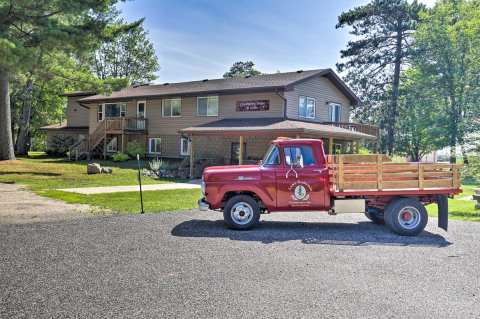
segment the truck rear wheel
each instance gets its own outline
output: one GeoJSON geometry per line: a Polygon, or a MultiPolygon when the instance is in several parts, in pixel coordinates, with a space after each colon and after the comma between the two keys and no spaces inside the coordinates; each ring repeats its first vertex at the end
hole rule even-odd
{"type": "Polygon", "coordinates": [[[229,227],[233,229],[242,230],[247,230],[252,228],[259,222],[260,216],[260,208],[257,201],[253,197],[246,195],[236,195],[228,200],[224,208],[224,220],[229,227]]]}
{"type": "Polygon", "coordinates": [[[371,208],[367,208],[367,212],[365,212],[365,216],[374,223],[382,225],[385,224],[384,217],[384,212],[381,210],[377,208],[369,207],[371,208]]]}
{"type": "Polygon", "coordinates": [[[394,200],[389,204],[388,204],[385,210],[385,224],[394,232],[403,236],[415,236],[422,232],[426,226],[428,221],[428,214],[423,204],[414,198],[399,198],[394,200]]]}

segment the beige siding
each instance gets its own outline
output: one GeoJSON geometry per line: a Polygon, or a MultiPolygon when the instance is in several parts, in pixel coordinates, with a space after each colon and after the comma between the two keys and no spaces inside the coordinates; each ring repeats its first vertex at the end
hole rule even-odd
{"type": "MultiPolygon", "coordinates": [[[[207,123],[225,118],[240,118],[263,117],[283,117],[284,100],[274,92],[268,92],[264,93],[239,94],[231,95],[219,95],[219,112],[218,116],[197,116],[197,97],[185,97],[181,98],[181,117],[162,117],[162,99],[143,99],[127,101],[127,117],[136,117],[136,109],[137,101],[146,101],[146,117],[148,120],[148,132],[151,137],[174,135],[178,135],[179,130],[188,127],[207,123]],[[236,105],[237,101],[249,101],[252,100],[269,100],[269,111],[244,112],[236,112],[236,105]]],[[[91,133],[97,125],[97,105],[91,104],[89,120],[91,133]]]]}
{"type": "Polygon", "coordinates": [[[341,122],[349,122],[350,106],[351,108],[350,101],[329,79],[319,76],[295,85],[293,89],[285,92],[285,96],[287,100],[287,117],[295,119],[299,119],[298,110],[299,96],[306,96],[315,98],[316,102],[316,113],[314,121],[322,122],[329,121],[328,115],[328,102],[340,103],[342,106],[341,122]]]}
{"type": "Polygon", "coordinates": [[[283,116],[283,99],[273,92],[271,93],[263,93],[224,95],[219,95],[219,112],[218,116],[210,117],[197,115],[197,97],[187,97],[181,98],[181,116],[172,118],[170,117],[162,117],[162,104],[161,99],[151,100],[147,100],[146,116],[149,122],[148,126],[150,135],[170,135],[177,134],[180,129],[215,121],[225,118],[240,118],[263,117],[279,117],[283,116]],[[270,107],[268,111],[246,112],[236,112],[236,105],[237,101],[248,101],[251,100],[269,100],[270,107]]]}
{"type": "Polygon", "coordinates": [[[77,101],[85,96],[77,96],[73,97],[68,97],[67,102],[66,114],[67,122],[67,127],[87,127],[89,124],[89,110],[84,107],[80,106],[80,105],[77,101]]]}

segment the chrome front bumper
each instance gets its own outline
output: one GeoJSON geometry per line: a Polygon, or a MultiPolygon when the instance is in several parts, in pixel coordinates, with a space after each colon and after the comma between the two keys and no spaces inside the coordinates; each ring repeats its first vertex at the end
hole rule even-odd
{"type": "Polygon", "coordinates": [[[198,200],[198,206],[200,211],[208,211],[210,208],[209,204],[206,202],[204,198],[202,198],[198,200]]]}

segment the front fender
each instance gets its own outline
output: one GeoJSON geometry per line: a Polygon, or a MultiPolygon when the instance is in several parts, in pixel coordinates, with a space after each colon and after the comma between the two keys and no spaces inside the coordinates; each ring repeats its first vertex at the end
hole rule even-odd
{"type": "Polygon", "coordinates": [[[216,209],[221,208],[222,200],[226,193],[233,192],[251,192],[255,194],[263,203],[268,209],[274,208],[276,205],[276,199],[269,194],[264,189],[257,186],[244,183],[236,183],[232,184],[226,184],[220,185],[215,189],[213,186],[208,193],[214,195],[208,198],[209,203],[211,204],[212,208],[216,209]]]}

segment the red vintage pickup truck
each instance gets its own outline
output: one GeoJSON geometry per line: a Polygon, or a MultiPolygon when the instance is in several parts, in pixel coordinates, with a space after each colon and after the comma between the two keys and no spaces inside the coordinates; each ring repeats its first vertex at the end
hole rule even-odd
{"type": "Polygon", "coordinates": [[[413,236],[422,232],[427,223],[428,217],[425,205],[436,202],[439,209],[438,226],[446,230],[448,225],[448,198],[461,192],[459,166],[454,164],[422,163],[393,163],[384,155],[349,155],[325,156],[322,140],[280,138],[272,142],[263,160],[257,165],[223,166],[208,167],[204,170],[202,178],[202,190],[204,197],[199,200],[199,209],[204,210],[214,210],[223,211],[224,219],[230,228],[242,230],[250,229],[258,223],[261,214],[282,211],[326,211],[333,215],[341,213],[363,213],[374,223],[387,225],[391,230],[400,235],[413,236]]]}

